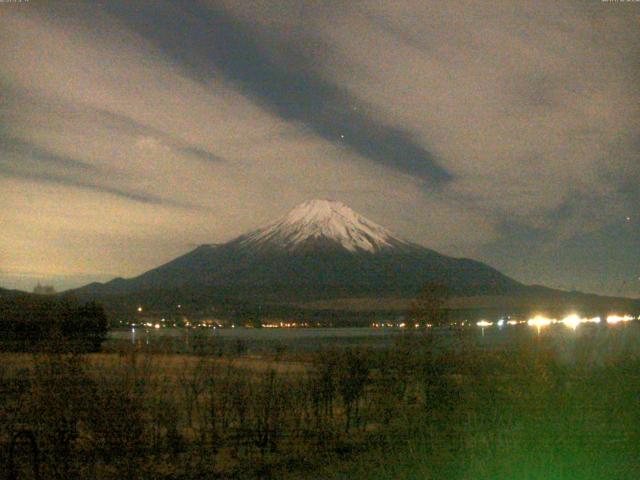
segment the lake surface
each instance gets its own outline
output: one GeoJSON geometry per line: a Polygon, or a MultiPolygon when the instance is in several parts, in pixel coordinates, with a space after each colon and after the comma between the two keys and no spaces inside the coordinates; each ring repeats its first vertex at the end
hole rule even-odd
{"type": "MultiPolygon", "coordinates": [[[[213,329],[155,328],[137,327],[129,330],[115,330],[109,333],[109,340],[112,344],[133,345],[162,351],[189,352],[196,348],[202,351],[229,351],[236,348],[253,353],[267,353],[285,349],[289,352],[314,350],[331,347],[383,347],[392,345],[397,337],[414,333],[411,329],[385,328],[236,328],[213,329]]],[[[596,360],[600,357],[632,353],[640,355],[640,322],[635,321],[616,325],[581,325],[574,329],[559,325],[537,328],[526,325],[483,328],[473,326],[466,329],[464,337],[482,348],[505,348],[525,342],[536,342],[544,344],[564,353],[569,361],[578,355],[578,350],[596,360]]],[[[433,329],[437,344],[445,348],[458,342],[460,337],[450,328],[433,329]]]]}
{"type": "Polygon", "coordinates": [[[386,337],[403,333],[403,329],[393,328],[336,328],[332,327],[322,328],[212,328],[205,329],[165,328],[159,329],[140,327],[133,329],[110,331],[110,337],[130,339],[136,335],[144,335],[148,334],[155,338],[162,337],[183,337],[187,335],[196,335],[214,338],[264,339],[269,340],[308,338],[318,339],[329,338],[378,337],[386,337]]]}

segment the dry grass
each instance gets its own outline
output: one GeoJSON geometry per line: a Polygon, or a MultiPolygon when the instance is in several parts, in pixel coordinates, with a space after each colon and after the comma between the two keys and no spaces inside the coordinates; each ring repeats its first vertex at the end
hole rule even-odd
{"type": "MultiPolygon", "coordinates": [[[[147,365],[153,371],[174,377],[187,368],[191,368],[203,362],[211,366],[216,366],[220,368],[231,367],[261,373],[273,371],[279,374],[302,374],[308,371],[309,365],[301,361],[283,360],[275,360],[266,356],[250,355],[237,358],[222,358],[180,354],[154,353],[141,353],[135,354],[135,360],[138,366],[147,365]]],[[[90,366],[105,369],[121,366],[125,364],[130,364],[132,358],[130,353],[93,353],[82,356],[90,366]]],[[[0,363],[7,372],[14,372],[21,369],[32,369],[40,355],[29,353],[1,352],[0,357],[0,363]]]]}
{"type": "Polygon", "coordinates": [[[640,355],[625,339],[636,339],[618,328],[575,340],[569,353],[564,345],[536,341],[511,345],[510,349],[480,350],[464,339],[449,350],[435,352],[429,336],[402,336],[392,348],[321,351],[307,362],[251,356],[219,357],[135,352],[90,354],[82,356],[0,354],[0,379],[6,395],[0,397],[0,453],[6,454],[5,446],[17,426],[26,426],[37,433],[45,478],[285,478],[288,471],[296,478],[427,478],[451,480],[473,478],[595,479],[609,471],[609,478],[622,480],[640,478],[640,407],[640,355]]]}

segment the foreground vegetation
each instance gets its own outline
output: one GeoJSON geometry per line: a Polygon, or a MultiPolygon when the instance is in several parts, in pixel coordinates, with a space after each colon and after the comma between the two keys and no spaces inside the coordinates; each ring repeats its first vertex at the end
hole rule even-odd
{"type": "Polygon", "coordinates": [[[640,479],[640,357],[624,329],[595,331],[576,340],[569,353],[541,337],[511,342],[508,348],[483,350],[463,332],[443,349],[430,335],[410,334],[399,337],[391,348],[322,350],[292,359],[277,357],[247,358],[242,352],[213,356],[151,354],[134,350],[108,354],[46,353],[32,354],[4,353],[0,359],[0,440],[3,470],[20,478],[33,478],[36,469],[42,478],[251,478],[590,479],[640,479]]]}
{"type": "Polygon", "coordinates": [[[93,302],[83,304],[71,299],[59,299],[55,297],[38,295],[17,295],[9,298],[0,298],[0,351],[13,351],[17,352],[46,350],[59,352],[93,352],[100,351],[101,345],[107,337],[109,323],[103,307],[93,302]]]}

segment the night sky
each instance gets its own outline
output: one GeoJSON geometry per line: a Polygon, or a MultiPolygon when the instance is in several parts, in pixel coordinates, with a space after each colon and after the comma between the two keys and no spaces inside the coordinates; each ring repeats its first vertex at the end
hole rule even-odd
{"type": "Polygon", "coordinates": [[[335,199],[406,238],[446,254],[480,259],[522,282],[602,293],[640,297],[640,3],[589,1],[318,1],[165,1],[161,0],[62,2],[34,1],[0,4],[0,286],[31,290],[37,281],[63,289],[113,277],[137,275],[201,244],[222,242],[271,221],[311,197],[335,199]]]}

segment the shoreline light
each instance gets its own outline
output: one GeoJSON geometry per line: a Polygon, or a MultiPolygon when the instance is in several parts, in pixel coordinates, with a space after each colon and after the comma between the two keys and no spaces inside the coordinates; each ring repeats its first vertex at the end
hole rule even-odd
{"type": "Polygon", "coordinates": [[[634,317],[629,315],[625,315],[621,316],[617,315],[609,315],[605,321],[609,324],[616,324],[622,322],[626,322],[634,320],[634,317]]]}
{"type": "Polygon", "coordinates": [[[572,314],[567,316],[560,321],[560,323],[562,323],[566,326],[573,329],[574,331],[578,326],[578,325],[584,322],[586,320],[576,315],[578,314],[572,314]]]}
{"type": "Polygon", "coordinates": [[[527,324],[538,328],[545,327],[557,322],[557,320],[545,317],[541,315],[537,315],[527,321],[527,324]]]}

